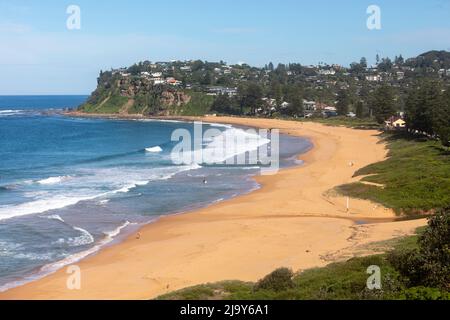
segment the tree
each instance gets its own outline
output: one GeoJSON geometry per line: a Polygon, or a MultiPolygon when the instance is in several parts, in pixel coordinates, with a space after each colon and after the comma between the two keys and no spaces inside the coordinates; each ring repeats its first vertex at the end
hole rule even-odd
{"type": "Polygon", "coordinates": [[[423,81],[410,91],[405,104],[407,125],[409,129],[430,135],[434,135],[436,128],[441,126],[436,122],[440,122],[439,118],[440,110],[443,106],[443,98],[441,94],[441,87],[438,82],[432,81],[423,81]]]}
{"type": "Polygon", "coordinates": [[[392,69],[393,65],[393,64],[390,58],[383,58],[381,62],[381,63],[378,64],[378,67],[381,71],[386,72],[390,71],[392,69]]]}
{"type": "Polygon", "coordinates": [[[364,103],[362,101],[358,101],[358,103],[356,105],[356,116],[359,118],[363,118],[364,116],[364,103]]]}
{"type": "Polygon", "coordinates": [[[450,147],[450,88],[448,88],[443,95],[441,100],[439,104],[436,109],[433,113],[433,130],[437,135],[440,139],[442,145],[448,148],[450,147]]]}
{"type": "Polygon", "coordinates": [[[441,210],[435,215],[429,219],[428,226],[426,230],[420,237],[418,242],[419,248],[413,250],[398,252],[392,252],[388,258],[391,263],[400,273],[411,286],[417,286],[438,287],[446,290],[450,289],[450,251],[449,247],[450,241],[450,209],[446,208],[441,210]]]}
{"type": "Polygon", "coordinates": [[[378,123],[382,123],[388,119],[395,114],[395,99],[394,94],[392,88],[386,85],[379,88],[374,92],[372,101],[373,107],[374,115],[378,123]]]}
{"type": "Polygon", "coordinates": [[[276,81],[273,81],[270,85],[268,94],[270,98],[275,99],[277,103],[277,105],[280,105],[283,101],[283,93],[281,85],[276,81]]]}
{"type": "Polygon", "coordinates": [[[287,87],[286,98],[287,102],[289,102],[289,105],[286,111],[287,114],[291,116],[301,116],[304,114],[303,101],[303,96],[302,91],[300,87],[291,85],[287,87]]]}
{"type": "Polygon", "coordinates": [[[366,69],[368,65],[367,63],[367,59],[364,57],[362,57],[360,61],[360,66],[365,69],[366,69]]]}
{"type": "Polygon", "coordinates": [[[201,84],[204,85],[208,85],[212,84],[213,78],[213,76],[212,76],[210,71],[206,71],[206,72],[203,77],[201,81],[201,84]]]}
{"type": "Polygon", "coordinates": [[[336,108],[338,115],[345,116],[349,113],[350,98],[348,93],[347,90],[342,89],[338,92],[336,108]]]}
{"type": "Polygon", "coordinates": [[[128,67],[128,71],[131,75],[135,76],[139,74],[141,70],[139,66],[136,64],[134,64],[134,65],[129,68],[128,67]]]}
{"type": "Polygon", "coordinates": [[[271,61],[268,66],[268,70],[273,71],[274,69],[274,65],[271,61]]]}
{"type": "Polygon", "coordinates": [[[401,66],[404,64],[404,59],[401,54],[398,57],[396,56],[394,61],[396,65],[401,66]]]}
{"type": "Polygon", "coordinates": [[[226,114],[230,113],[230,109],[231,104],[230,100],[227,95],[225,95],[219,94],[213,103],[211,109],[216,112],[226,114]]]}
{"type": "Polygon", "coordinates": [[[245,109],[250,109],[251,114],[256,114],[256,109],[262,105],[262,88],[256,83],[250,83],[245,85],[241,85],[238,89],[238,93],[239,99],[240,104],[241,114],[243,114],[245,109]]]}
{"type": "Polygon", "coordinates": [[[354,62],[350,64],[350,72],[353,73],[357,73],[355,74],[362,73],[364,70],[364,68],[360,63],[354,62]]]}

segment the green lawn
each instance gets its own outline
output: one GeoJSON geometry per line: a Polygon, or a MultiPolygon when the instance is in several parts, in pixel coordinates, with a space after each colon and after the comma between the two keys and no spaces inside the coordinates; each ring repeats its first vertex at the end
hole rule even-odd
{"type": "Polygon", "coordinates": [[[96,105],[91,104],[87,103],[82,106],[81,109],[83,112],[92,113],[96,113],[111,114],[118,113],[123,106],[128,102],[128,98],[117,95],[113,95],[99,108],[100,104],[96,105]]]}
{"type": "Polygon", "coordinates": [[[388,144],[389,152],[389,158],[385,161],[373,164],[358,171],[355,175],[360,176],[370,175],[361,180],[386,186],[384,188],[357,183],[340,186],[336,189],[342,194],[357,198],[368,199],[380,203],[401,213],[411,214],[427,212],[437,208],[443,208],[450,205],[450,152],[441,146],[439,142],[421,138],[415,138],[405,133],[383,135],[388,144]]]}

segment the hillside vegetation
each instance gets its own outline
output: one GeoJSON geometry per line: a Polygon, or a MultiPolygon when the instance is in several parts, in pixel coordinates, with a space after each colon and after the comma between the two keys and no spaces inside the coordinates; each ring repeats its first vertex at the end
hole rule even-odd
{"type": "Polygon", "coordinates": [[[363,177],[362,182],[371,182],[384,187],[359,182],[340,186],[336,189],[341,193],[353,197],[371,200],[393,209],[399,213],[414,214],[432,212],[436,209],[450,206],[450,152],[437,141],[427,139],[422,136],[416,136],[405,133],[397,133],[395,134],[386,134],[382,137],[388,144],[389,152],[387,160],[370,165],[356,172],[355,176],[363,177]]]}

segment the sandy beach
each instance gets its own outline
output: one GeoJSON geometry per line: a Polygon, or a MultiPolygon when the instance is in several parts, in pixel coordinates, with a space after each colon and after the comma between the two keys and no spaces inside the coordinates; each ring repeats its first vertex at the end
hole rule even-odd
{"type": "Polygon", "coordinates": [[[162,218],[157,222],[147,225],[140,230],[140,240],[134,234],[121,243],[105,248],[98,253],[77,263],[81,270],[81,290],[68,290],[66,284],[68,276],[65,268],[40,280],[0,293],[0,299],[150,299],[165,293],[193,285],[224,280],[255,281],[279,267],[289,267],[296,271],[323,266],[335,261],[341,261],[357,255],[371,254],[370,243],[412,234],[416,228],[426,224],[426,220],[396,221],[394,212],[368,201],[350,199],[350,212],[346,208],[347,198],[333,195],[332,189],[336,186],[358,180],[353,177],[355,171],[372,163],[381,161],[387,157],[386,146],[380,142],[377,131],[357,130],[341,127],[329,127],[317,123],[262,119],[253,119],[222,117],[186,118],[186,120],[198,120],[264,128],[278,128],[285,134],[308,137],[312,142],[315,148],[299,157],[305,162],[303,166],[286,169],[273,176],[259,176],[255,178],[263,187],[254,192],[192,212],[162,218]],[[357,224],[362,220],[369,224],[357,224]]]}

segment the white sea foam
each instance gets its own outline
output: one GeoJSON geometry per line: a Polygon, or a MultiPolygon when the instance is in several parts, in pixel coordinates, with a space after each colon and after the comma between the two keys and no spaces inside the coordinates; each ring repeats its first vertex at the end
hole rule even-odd
{"type": "Polygon", "coordinates": [[[180,172],[198,169],[202,167],[197,164],[174,167],[145,169],[121,168],[87,169],[82,173],[87,176],[71,179],[67,182],[68,186],[74,188],[75,192],[69,192],[66,190],[62,190],[55,193],[50,192],[43,194],[35,193],[36,198],[31,201],[15,205],[0,206],[0,221],[22,216],[37,214],[41,214],[51,210],[61,209],[70,206],[78,204],[79,202],[97,199],[106,200],[105,198],[111,197],[120,194],[127,193],[138,187],[147,185],[150,181],[161,180],[168,180],[180,172]],[[113,188],[111,191],[100,191],[106,186],[113,188]]]}
{"type": "Polygon", "coordinates": [[[50,210],[60,209],[69,206],[73,205],[81,201],[88,200],[95,197],[74,197],[58,196],[60,197],[55,197],[37,200],[28,202],[13,206],[0,206],[0,221],[10,219],[15,217],[24,216],[32,214],[36,214],[43,213],[50,210]]]}
{"type": "MultiPolygon", "coordinates": [[[[127,193],[134,188],[145,185],[154,180],[167,180],[181,172],[202,168],[198,162],[187,165],[173,167],[144,169],[130,168],[122,168],[84,169],[80,176],[58,176],[40,180],[39,184],[44,187],[64,182],[64,186],[70,188],[69,190],[60,190],[46,194],[38,195],[31,201],[15,205],[0,206],[0,221],[22,216],[44,213],[51,210],[61,209],[81,202],[101,198],[106,198],[123,193],[127,193]],[[111,191],[103,191],[106,185],[111,191]]],[[[210,140],[204,148],[201,158],[209,163],[219,163],[235,156],[251,151],[255,151],[261,146],[270,142],[269,140],[260,138],[258,134],[252,134],[240,129],[230,128],[210,140]],[[237,141],[233,148],[226,148],[226,141],[237,141]]],[[[202,150],[193,151],[193,159],[198,159],[195,154],[202,150]]]]}
{"type": "Polygon", "coordinates": [[[249,152],[256,152],[261,147],[270,143],[270,140],[262,137],[255,133],[248,132],[241,129],[231,127],[220,134],[203,140],[203,147],[187,153],[179,154],[172,154],[172,160],[177,163],[186,163],[186,160],[190,160],[194,163],[220,164],[239,155],[243,155],[249,152]]]}
{"type": "Polygon", "coordinates": [[[163,149],[159,146],[155,146],[157,147],[152,147],[144,149],[147,151],[145,152],[154,153],[159,153],[163,151],[163,149]]]}
{"type": "Polygon", "coordinates": [[[81,234],[81,236],[73,238],[70,239],[69,244],[76,247],[78,246],[82,246],[92,244],[95,240],[93,236],[86,230],[82,228],[78,227],[73,227],[73,229],[80,232],[81,234]]]}
{"type": "Polygon", "coordinates": [[[0,117],[5,116],[9,116],[21,114],[25,111],[22,110],[0,110],[0,117]]]}
{"type": "MultiPolygon", "coordinates": [[[[56,262],[48,264],[42,267],[38,273],[30,276],[28,276],[21,280],[12,282],[0,287],[0,292],[3,292],[15,287],[23,285],[27,283],[38,279],[55,272],[64,267],[75,263],[99,251],[104,246],[112,242],[117,235],[119,235],[122,230],[131,225],[137,225],[126,220],[124,224],[115,229],[105,233],[105,237],[98,243],[94,246],[86,250],[76,254],[68,256],[63,259],[56,262]]],[[[49,255],[27,254],[22,254],[20,258],[45,261],[46,260],[50,260],[53,258],[49,255]]],[[[74,227],[80,231],[82,230],[86,233],[83,233],[86,239],[92,237],[86,230],[74,227]]],[[[0,250],[0,255],[1,257],[2,250],[0,250]]],[[[16,246],[12,247],[13,250],[16,246]]],[[[4,246],[0,246],[1,249],[4,246]]],[[[1,241],[0,245],[3,244],[1,241]]]]}
{"type": "Polygon", "coordinates": [[[61,221],[59,222],[65,223],[65,222],[61,217],[60,215],[54,214],[56,215],[43,216],[40,218],[45,218],[47,219],[61,221]]]}
{"type": "Polygon", "coordinates": [[[73,177],[69,176],[58,176],[56,177],[51,177],[37,181],[38,184],[45,185],[51,185],[58,184],[65,181],[69,180],[73,177]]]}
{"type": "Polygon", "coordinates": [[[131,223],[128,221],[127,220],[124,224],[115,229],[111,231],[107,232],[104,233],[107,238],[112,239],[119,235],[122,230],[133,223],[131,223]]]}

